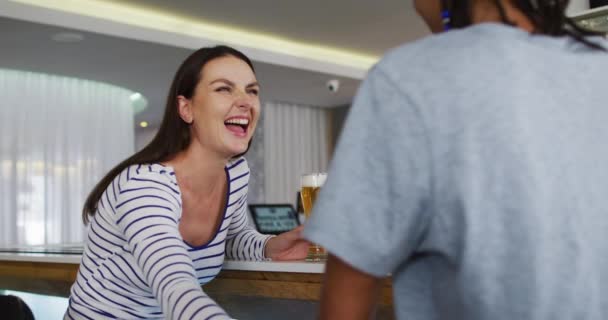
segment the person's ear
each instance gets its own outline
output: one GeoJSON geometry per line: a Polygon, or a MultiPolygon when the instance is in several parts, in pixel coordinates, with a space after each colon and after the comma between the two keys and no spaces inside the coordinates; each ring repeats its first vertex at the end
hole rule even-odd
{"type": "Polygon", "coordinates": [[[188,99],[181,95],[177,97],[177,104],[178,112],[180,116],[181,119],[188,124],[192,124],[194,117],[193,111],[192,104],[191,100],[188,99]]]}

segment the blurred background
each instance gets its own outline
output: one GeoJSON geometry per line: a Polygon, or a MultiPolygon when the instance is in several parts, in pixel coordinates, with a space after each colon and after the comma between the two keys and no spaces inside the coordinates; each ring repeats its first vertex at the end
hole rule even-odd
{"type": "Polygon", "coordinates": [[[81,242],[85,234],[80,213],[84,199],[93,186],[112,166],[147,144],[155,134],[161,120],[168,88],[178,65],[196,48],[220,44],[234,46],[253,59],[261,87],[262,115],[252,147],[247,156],[252,172],[249,203],[295,203],[300,174],[326,170],[344,119],[362,78],[386,50],[428,34],[409,0],[387,0],[375,3],[364,0],[296,1],[125,0],[119,1],[87,0],[56,0],[52,1],[4,0],[0,2],[0,117],[0,245],[34,245],[81,242]]]}

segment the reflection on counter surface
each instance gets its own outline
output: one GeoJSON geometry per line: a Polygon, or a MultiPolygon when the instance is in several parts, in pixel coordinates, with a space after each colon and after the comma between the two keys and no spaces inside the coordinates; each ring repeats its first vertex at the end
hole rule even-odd
{"type": "Polygon", "coordinates": [[[0,253],[27,253],[50,254],[56,254],[77,255],[81,255],[84,250],[84,245],[79,243],[79,244],[52,245],[30,246],[22,246],[8,247],[0,248],[0,253]]]}
{"type": "MultiPolygon", "coordinates": [[[[230,315],[239,320],[273,320],[286,319],[295,320],[314,319],[317,313],[322,274],[324,270],[324,264],[301,261],[292,262],[248,261],[226,260],[218,277],[203,287],[204,291],[226,309],[230,315]]],[[[65,244],[67,245],[0,248],[0,294],[12,294],[20,297],[26,301],[35,314],[45,314],[35,319],[56,319],[55,313],[62,314],[66,307],[69,291],[77,272],[83,247],[81,244],[65,244]]],[[[379,309],[376,319],[394,319],[392,315],[392,288],[388,279],[384,286],[379,309]]]]}

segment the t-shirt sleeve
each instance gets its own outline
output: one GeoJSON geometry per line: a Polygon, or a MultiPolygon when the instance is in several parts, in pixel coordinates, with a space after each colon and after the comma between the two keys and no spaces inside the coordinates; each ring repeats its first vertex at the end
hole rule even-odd
{"type": "Polygon", "coordinates": [[[381,278],[392,272],[412,254],[420,241],[427,223],[431,183],[430,143],[422,119],[412,100],[390,80],[386,74],[377,68],[372,70],[358,92],[348,117],[329,170],[327,182],[322,189],[310,219],[305,225],[304,236],[311,241],[324,246],[327,250],[361,271],[381,278]]]}
{"type": "Polygon", "coordinates": [[[197,281],[192,263],[178,229],[178,216],[179,204],[177,200],[180,196],[175,187],[167,180],[159,179],[155,176],[138,175],[123,184],[117,198],[117,203],[115,209],[115,220],[119,228],[126,238],[130,249],[147,282],[160,304],[163,313],[166,319],[229,319],[225,312],[210,298],[204,293],[197,281]]]}
{"type": "Polygon", "coordinates": [[[261,234],[256,230],[250,226],[247,209],[247,187],[245,187],[245,194],[243,202],[236,211],[228,228],[226,250],[226,254],[227,258],[235,260],[250,260],[259,261],[265,259],[265,245],[272,236],[261,234]]]}
{"type": "Polygon", "coordinates": [[[239,231],[236,235],[227,242],[226,250],[226,254],[229,259],[240,260],[249,260],[258,261],[265,260],[265,246],[269,239],[274,236],[261,234],[256,230],[250,226],[246,226],[239,231]]]}

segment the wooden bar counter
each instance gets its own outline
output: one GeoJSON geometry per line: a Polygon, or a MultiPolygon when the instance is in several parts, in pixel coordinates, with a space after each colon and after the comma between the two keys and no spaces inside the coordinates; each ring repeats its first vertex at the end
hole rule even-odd
{"type": "MultiPolygon", "coordinates": [[[[235,261],[227,260],[217,278],[204,286],[203,290],[213,297],[232,295],[255,297],[317,301],[319,299],[321,283],[324,267],[324,263],[294,262],[273,262],[235,261]]],[[[11,252],[4,252],[0,249],[0,289],[5,289],[60,296],[69,297],[69,289],[75,280],[81,258],[80,254],[19,253],[11,252]]],[[[380,301],[381,306],[392,307],[392,288],[389,280],[385,280],[380,301]]]]}

